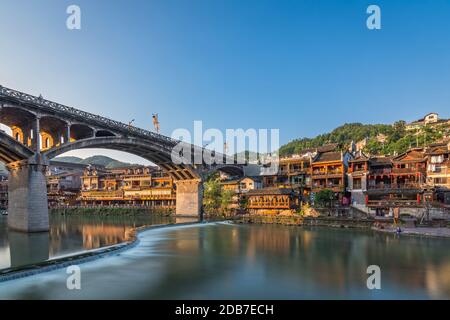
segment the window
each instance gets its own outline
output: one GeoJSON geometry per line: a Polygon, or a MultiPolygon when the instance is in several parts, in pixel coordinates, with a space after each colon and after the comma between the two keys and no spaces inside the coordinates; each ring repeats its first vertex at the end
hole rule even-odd
{"type": "Polygon", "coordinates": [[[361,189],[362,187],[362,183],[361,178],[354,178],[353,183],[353,189],[361,189]]]}

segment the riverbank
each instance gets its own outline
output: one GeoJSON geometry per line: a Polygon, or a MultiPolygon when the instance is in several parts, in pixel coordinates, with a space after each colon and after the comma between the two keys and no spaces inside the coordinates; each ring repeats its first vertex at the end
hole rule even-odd
{"type": "MultiPolygon", "coordinates": [[[[393,222],[392,218],[358,218],[336,217],[306,217],[291,215],[293,216],[269,215],[242,215],[234,218],[233,222],[237,223],[258,224],[273,224],[291,226],[317,226],[337,228],[356,228],[388,233],[397,233],[397,226],[393,222]]],[[[440,226],[436,227],[418,226],[411,226],[411,221],[401,221],[399,225],[401,229],[401,234],[416,236],[433,237],[441,237],[450,238],[450,228],[440,226]]]]}
{"type": "Polygon", "coordinates": [[[85,215],[108,216],[129,216],[148,215],[153,214],[151,215],[169,216],[173,214],[174,210],[172,209],[160,208],[138,207],[80,207],[76,206],[74,207],[68,207],[50,208],[49,211],[50,214],[59,215],[85,215]]]}
{"type": "MultiPolygon", "coordinates": [[[[444,238],[450,238],[450,228],[444,227],[417,227],[413,228],[409,227],[404,227],[406,228],[401,228],[401,230],[400,234],[402,234],[414,236],[433,237],[444,238]]],[[[395,228],[389,229],[385,229],[373,228],[373,230],[381,232],[392,233],[397,233],[397,230],[395,228]]]]}

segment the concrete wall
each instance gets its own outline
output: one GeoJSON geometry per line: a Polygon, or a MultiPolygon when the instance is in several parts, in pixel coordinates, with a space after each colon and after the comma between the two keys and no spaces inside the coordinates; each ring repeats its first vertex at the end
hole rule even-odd
{"type": "Polygon", "coordinates": [[[193,180],[184,180],[176,181],[176,215],[193,216],[200,216],[202,205],[203,192],[202,188],[202,184],[200,180],[195,179],[193,180]]]}
{"type": "Polygon", "coordinates": [[[34,232],[49,231],[48,203],[47,200],[47,191],[45,174],[46,166],[39,164],[24,164],[14,168],[10,168],[8,186],[8,224],[11,229],[27,232],[34,232]]]}

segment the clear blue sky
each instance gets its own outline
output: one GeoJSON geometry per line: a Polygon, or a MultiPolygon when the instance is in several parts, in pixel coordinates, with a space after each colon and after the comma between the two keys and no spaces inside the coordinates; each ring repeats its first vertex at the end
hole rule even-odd
{"type": "Polygon", "coordinates": [[[0,5],[0,84],[34,94],[41,94],[46,98],[126,122],[135,117],[137,126],[151,129],[151,113],[159,113],[162,133],[169,135],[176,128],[192,128],[193,120],[203,120],[205,126],[211,128],[280,128],[281,144],[298,137],[311,136],[328,131],[345,122],[389,123],[399,119],[414,120],[432,110],[450,118],[450,0],[371,0],[308,0],[276,1],[254,0],[182,0],[140,1],[48,0],[33,1],[1,0],[0,5]],[[71,4],[80,5],[82,12],[82,31],[66,30],[66,7],[71,4]],[[382,13],[382,30],[371,31],[366,28],[366,9],[369,4],[380,5],[382,13]]]}

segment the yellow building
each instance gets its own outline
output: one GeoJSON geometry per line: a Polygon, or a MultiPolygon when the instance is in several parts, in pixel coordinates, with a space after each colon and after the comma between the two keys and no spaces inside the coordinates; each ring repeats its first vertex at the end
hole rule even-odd
{"type": "Polygon", "coordinates": [[[89,166],[82,177],[82,188],[80,198],[83,205],[126,205],[156,207],[173,208],[175,205],[176,195],[175,186],[172,179],[156,167],[137,166],[122,168],[107,169],[89,166]]]}

